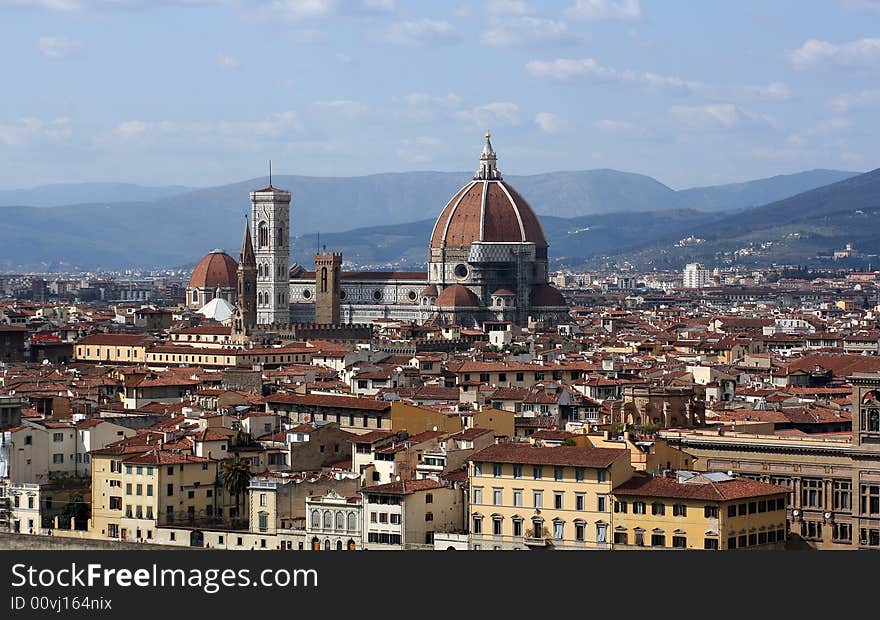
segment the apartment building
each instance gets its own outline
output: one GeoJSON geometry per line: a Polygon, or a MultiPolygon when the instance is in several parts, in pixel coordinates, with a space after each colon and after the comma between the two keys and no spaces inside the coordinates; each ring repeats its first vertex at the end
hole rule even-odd
{"type": "Polygon", "coordinates": [[[153,539],[157,526],[183,524],[223,517],[224,509],[228,512],[230,506],[224,503],[218,478],[218,461],[174,450],[164,450],[161,446],[129,445],[123,443],[92,452],[92,513],[90,532],[98,538],[136,541],[153,539]]]}
{"type": "Polygon", "coordinates": [[[433,549],[434,532],[459,532],[463,530],[463,498],[461,490],[450,484],[430,479],[418,480],[401,480],[386,484],[367,487],[361,490],[364,518],[363,549],[376,550],[433,549]]]}
{"type": "Polygon", "coordinates": [[[472,455],[469,466],[470,480],[469,522],[472,550],[533,549],[611,549],[611,490],[633,476],[629,450],[625,449],[568,446],[537,447],[524,443],[507,443],[492,445],[472,455]]]}
{"type": "Polygon", "coordinates": [[[680,471],[664,475],[637,473],[613,490],[613,549],[680,549],[684,550],[783,549],[787,538],[786,508],[787,488],[719,473],[702,474],[680,471]]]}

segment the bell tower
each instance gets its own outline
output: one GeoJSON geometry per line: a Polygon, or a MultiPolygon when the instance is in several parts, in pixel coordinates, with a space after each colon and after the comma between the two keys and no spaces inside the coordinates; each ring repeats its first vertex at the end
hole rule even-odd
{"type": "Polygon", "coordinates": [[[341,277],[342,255],[338,253],[324,253],[315,254],[315,279],[316,289],[315,312],[315,324],[323,324],[337,325],[340,323],[341,277]]]}
{"type": "Polygon", "coordinates": [[[272,187],[270,167],[269,185],[265,188],[250,193],[252,212],[253,237],[256,242],[254,248],[256,267],[256,324],[286,324],[290,323],[289,298],[289,252],[290,230],[290,208],[291,196],[290,192],[272,187]]]}

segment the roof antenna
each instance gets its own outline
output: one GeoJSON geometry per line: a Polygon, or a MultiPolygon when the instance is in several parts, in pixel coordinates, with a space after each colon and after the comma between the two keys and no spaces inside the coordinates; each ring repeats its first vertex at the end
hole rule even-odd
{"type": "Polygon", "coordinates": [[[270,159],[269,162],[269,187],[272,187],[272,163],[270,159]]]}

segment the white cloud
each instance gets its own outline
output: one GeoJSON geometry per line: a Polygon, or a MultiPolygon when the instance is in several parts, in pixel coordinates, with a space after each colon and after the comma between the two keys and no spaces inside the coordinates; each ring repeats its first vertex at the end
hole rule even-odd
{"type": "Polygon", "coordinates": [[[429,162],[434,159],[433,154],[437,152],[439,148],[445,144],[441,139],[431,136],[420,136],[415,138],[402,140],[397,149],[397,157],[407,162],[421,164],[429,162]]]}
{"type": "Polygon", "coordinates": [[[638,20],[641,16],[641,9],[639,0],[576,0],[574,5],[570,6],[566,11],[566,15],[573,19],[592,20],[638,20]]]}
{"type": "Polygon", "coordinates": [[[526,69],[532,76],[559,81],[572,81],[581,80],[616,83],[634,86],[638,86],[650,89],[691,93],[704,89],[705,85],[701,82],[687,80],[673,76],[666,76],[648,72],[640,72],[629,70],[619,70],[601,65],[594,58],[574,59],[559,58],[552,61],[531,61],[526,64],[526,69]]]}
{"type": "Polygon", "coordinates": [[[647,136],[649,132],[644,126],[628,121],[607,119],[603,119],[596,123],[596,127],[602,131],[611,134],[623,137],[632,138],[639,138],[647,136]]]}
{"type": "Polygon", "coordinates": [[[846,8],[859,11],[880,11],[880,0],[842,0],[842,5],[846,8]]]}
{"type": "Polygon", "coordinates": [[[785,101],[791,98],[792,94],[790,89],[785,83],[779,82],[772,82],[772,83],[761,85],[745,85],[737,88],[738,94],[744,98],[751,99],[773,101],[785,101]]]}
{"type": "Polygon", "coordinates": [[[24,117],[10,123],[0,123],[0,146],[26,146],[35,142],[46,141],[56,142],[68,139],[72,134],[70,119],[65,117],[56,118],[48,121],[32,117],[24,117]]]}
{"type": "Polygon", "coordinates": [[[815,125],[800,132],[796,132],[789,135],[786,140],[788,144],[794,147],[805,147],[814,142],[818,139],[821,142],[826,142],[830,139],[834,139],[847,133],[852,129],[852,122],[848,119],[844,117],[833,117],[819,122],[815,125]]]}
{"type": "Polygon", "coordinates": [[[513,18],[493,20],[488,30],[482,33],[480,39],[485,44],[495,46],[513,46],[520,47],[550,45],[562,45],[576,43],[582,40],[583,36],[570,32],[567,24],[563,21],[527,16],[522,16],[513,18]]]}
{"type": "Polygon", "coordinates": [[[466,110],[462,110],[456,113],[457,118],[464,121],[470,121],[482,129],[490,129],[494,126],[505,125],[517,125],[520,123],[519,114],[519,108],[516,104],[509,102],[492,102],[466,110]]]}
{"type": "Polygon", "coordinates": [[[524,0],[489,0],[486,4],[487,12],[506,16],[513,15],[525,15],[532,12],[524,0]]]}
{"type": "Polygon", "coordinates": [[[231,4],[233,0],[0,0],[0,8],[23,8],[64,12],[96,10],[126,10],[173,6],[190,7],[231,4]]]}
{"type": "Polygon", "coordinates": [[[880,60],[880,38],[863,38],[839,45],[835,45],[829,42],[815,39],[808,39],[800,48],[787,52],[788,59],[797,71],[819,66],[835,66],[857,68],[876,69],[880,60]]]}
{"type": "Polygon", "coordinates": [[[434,20],[425,18],[418,20],[395,22],[385,30],[379,38],[383,41],[390,44],[404,46],[422,46],[439,45],[455,43],[460,39],[460,35],[449,22],[442,20],[434,20]]]}
{"type": "Polygon", "coordinates": [[[256,120],[232,121],[207,121],[185,122],[162,120],[158,121],[128,120],[117,124],[109,133],[114,142],[125,141],[131,143],[161,142],[190,145],[195,144],[209,144],[213,146],[220,144],[232,144],[239,146],[253,144],[255,137],[280,139],[305,132],[305,127],[297,113],[293,111],[287,111],[256,120]]]}
{"type": "Polygon", "coordinates": [[[846,112],[851,110],[878,107],[880,107],[880,89],[870,89],[855,93],[844,94],[834,98],[831,102],[832,109],[837,112],[846,112]]]}
{"type": "Polygon", "coordinates": [[[404,96],[400,99],[405,106],[401,114],[408,120],[415,122],[432,122],[440,118],[449,118],[459,109],[462,103],[462,97],[452,93],[442,96],[437,96],[421,92],[415,92],[404,96]]]}
{"type": "Polygon", "coordinates": [[[64,59],[74,54],[80,50],[82,46],[80,42],[65,37],[47,36],[43,36],[38,39],[38,49],[43,56],[50,59],[64,59]]]}
{"type": "Polygon", "coordinates": [[[669,112],[670,118],[681,128],[701,131],[728,130],[758,126],[773,126],[773,120],[769,117],[744,110],[731,103],[721,103],[696,106],[673,106],[669,112]]]}
{"type": "Polygon", "coordinates": [[[316,101],[315,106],[330,113],[335,116],[345,118],[351,120],[359,117],[368,111],[368,107],[360,102],[352,100],[343,100],[316,101]]]}
{"type": "Polygon", "coordinates": [[[547,133],[555,133],[561,130],[565,123],[555,114],[548,112],[539,112],[534,116],[534,121],[541,129],[543,131],[547,133]]]}
{"type": "Polygon", "coordinates": [[[216,61],[218,65],[222,68],[232,70],[236,70],[241,67],[241,63],[235,58],[220,51],[217,56],[216,61]]]}

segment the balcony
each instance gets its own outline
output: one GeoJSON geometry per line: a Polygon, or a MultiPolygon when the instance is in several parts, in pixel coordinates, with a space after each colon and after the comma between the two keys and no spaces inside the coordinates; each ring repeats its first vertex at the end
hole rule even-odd
{"type": "Polygon", "coordinates": [[[523,542],[526,546],[535,547],[545,547],[549,546],[550,542],[548,539],[544,538],[528,537],[528,536],[523,538],[523,542]]]}

